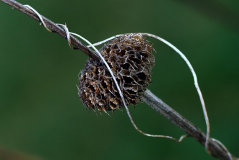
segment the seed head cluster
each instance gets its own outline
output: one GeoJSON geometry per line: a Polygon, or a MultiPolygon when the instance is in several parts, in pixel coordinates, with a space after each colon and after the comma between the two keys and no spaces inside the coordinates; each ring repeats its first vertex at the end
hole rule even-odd
{"type": "MultiPolygon", "coordinates": [[[[139,102],[144,91],[151,81],[151,71],[155,63],[154,57],[152,53],[153,47],[146,41],[142,35],[138,34],[127,34],[120,37],[116,38],[112,40],[107,44],[106,44],[99,50],[103,57],[110,67],[118,83],[127,105],[131,104],[135,105],[139,102]]],[[[79,76],[79,85],[78,89],[80,98],[84,105],[89,109],[97,110],[102,111],[106,111],[115,110],[123,107],[123,103],[116,86],[111,75],[106,67],[102,61],[97,61],[89,58],[79,76]]]]}

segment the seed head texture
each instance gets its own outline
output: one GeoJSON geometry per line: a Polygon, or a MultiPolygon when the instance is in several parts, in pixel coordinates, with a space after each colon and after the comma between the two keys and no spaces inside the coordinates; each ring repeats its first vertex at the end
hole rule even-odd
{"type": "MultiPolygon", "coordinates": [[[[120,37],[115,38],[106,44],[99,50],[103,57],[110,67],[117,81],[124,96],[127,105],[131,104],[136,105],[141,99],[141,97],[146,88],[151,82],[151,71],[155,63],[154,57],[152,53],[153,47],[146,41],[142,35],[138,34],[127,34],[120,37]]],[[[102,111],[108,111],[117,109],[123,107],[123,103],[116,86],[108,70],[105,66],[102,61],[97,61],[89,58],[79,76],[79,86],[78,93],[81,100],[84,105],[89,109],[97,110],[102,111]]]]}

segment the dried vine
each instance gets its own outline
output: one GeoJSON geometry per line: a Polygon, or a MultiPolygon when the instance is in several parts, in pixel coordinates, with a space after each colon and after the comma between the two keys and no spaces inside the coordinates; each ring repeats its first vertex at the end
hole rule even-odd
{"type": "MultiPolygon", "coordinates": [[[[205,133],[204,133],[194,125],[170,107],[148,90],[147,89],[144,93],[142,100],[154,109],[165,117],[170,121],[183,130],[191,137],[192,137],[204,146],[205,145],[206,137],[205,133]]],[[[48,19],[42,16],[41,16],[46,26],[45,27],[49,29],[51,32],[59,34],[59,35],[68,40],[68,43],[70,40],[70,44],[74,45],[73,49],[79,49],[90,57],[96,60],[100,60],[99,56],[98,55],[83,44],[77,39],[71,35],[68,38],[66,31],[61,28],[56,24],[48,19]]],[[[216,157],[223,160],[239,160],[239,159],[231,155],[226,149],[223,145],[216,140],[210,137],[209,142],[208,150],[212,156],[216,157]]],[[[21,4],[13,0],[0,0],[3,2],[20,11],[34,19],[42,23],[41,19],[33,11],[21,4]]]]}

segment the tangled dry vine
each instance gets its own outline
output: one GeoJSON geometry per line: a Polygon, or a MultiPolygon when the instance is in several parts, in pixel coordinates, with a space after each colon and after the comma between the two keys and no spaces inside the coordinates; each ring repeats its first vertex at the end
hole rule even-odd
{"type": "MultiPolygon", "coordinates": [[[[194,125],[174,110],[171,108],[160,99],[151,92],[148,90],[146,90],[143,95],[143,96],[142,100],[170,121],[183,130],[191,137],[192,137],[204,146],[205,146],[206,139],[206,135],[199,129],[194,125]]],[[[42,16],[42,21],[39,17],[35,12],[21,4],[13,0],[0,0],[3,2],[9,5],[13,8],[18,10],[22,12],[41,23],[52,32],[60,35],[64,38],[68,40],[69,44],[72,45],[73,50],[74,49],[79,49],[90,57],[95,60],[100,60],[99,56],[88,47],[87,47],[83,44],[77,39],[71,35],[69,37],[68,35],[65,30],[64,30],[56,24],[48,19],[42,16]]],[[[208,141],[209,145],[208,146],[208,150],[212,156],[216,157],[223,160],[237,160],[239,159],[231,155],[223,145],[216,140],[212,138],[211,137],[208,141]]]]}

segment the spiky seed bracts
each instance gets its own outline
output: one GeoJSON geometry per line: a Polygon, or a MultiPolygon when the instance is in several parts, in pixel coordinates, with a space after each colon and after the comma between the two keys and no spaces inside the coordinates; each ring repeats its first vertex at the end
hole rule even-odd
{"type": "MultiPolygon", "coordinates": [[[[105,45],[99,50],[102,55],[110,67],[117,81],[124,96],[127,105],[131,104],[135,105],[139,102],[144,91],[151,81],[151,71],[155,63],[154,55],[151,53],[153,48],[140,34],[127,34],[112,40],[107,44],[105,45]]],[[[108,111],[117,109],[123,107],[123,103],[115,84],[109,72],[105,66],[101,61],[96,61],[90,58],[87,61],[84,67],[79,76],[79,96],[85,106],[89,109],[104,111],[108,111]]]]}

